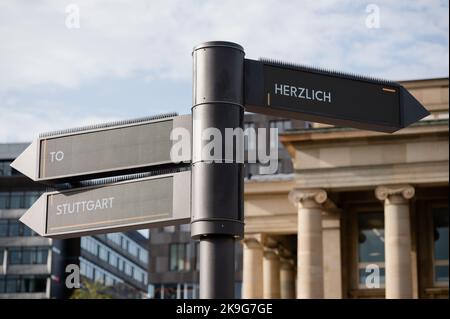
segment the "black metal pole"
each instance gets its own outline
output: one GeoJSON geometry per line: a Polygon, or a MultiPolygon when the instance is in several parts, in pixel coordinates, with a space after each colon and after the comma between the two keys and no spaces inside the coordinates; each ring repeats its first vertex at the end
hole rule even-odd
{"type": "Polygon", "coordinates": [[[225,129],[243,128],[244,108],[243,104],[244,70],[244,49],[237,44],[226,42],[206,42],[194,48],[193,55],[193,105],[192,109],[193,127],[192,192],[192,210],[191,233],[192,237],[200,240],[200,298],[214,298],[227,299],[234,298],[235,268],[235,239],[243,236],[244,229],[243,216],[243,161],[236,157],[235,153],[227,158],[225,134],[225,129]],[[210,127],[221,133],[222,141],[216,145],[221,145],[221,152],[204,152],[204,147],[218,137],[213,137],[204,134],[210,127]]]}

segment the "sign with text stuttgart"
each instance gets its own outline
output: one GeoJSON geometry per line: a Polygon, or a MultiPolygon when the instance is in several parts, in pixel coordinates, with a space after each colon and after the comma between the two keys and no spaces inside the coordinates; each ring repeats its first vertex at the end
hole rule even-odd
{"type": "Polygon", "coordinates": [[[190,222],[190,171],[141,178],[108,184],[44,193],[19,220],[25,224],[41,236],[55,238],[67,238],[100,233],[141,229],[186,223],[190,222]]]}
{"type": "Polygon", "coordinates": [[[336,72],[316,69],[308,67],[265,60],[257,61],[245,59],[245,103],[246,111],[328,124],[392,133],[413,123],[430,114],[409,92],[398,83],[336,72]]]}
{"type": "MultiPolygon", "coordinates": [[[[171,141],[171,132],[176,128],[183,128],[191,132],[191,115],[179,116],[167,115],[101,125],[46,134],[37,139],[13,162],[11,166],[35,181],[48,182],[72,181],[97,178],[128,173],[137,173],[154,166],[162,167],[173,163],[170,152],[175,141],[171,141]]],[[[178,162],[191,162],[190,154],[183,154],[184,158],[177,157],[178,162]]]]}

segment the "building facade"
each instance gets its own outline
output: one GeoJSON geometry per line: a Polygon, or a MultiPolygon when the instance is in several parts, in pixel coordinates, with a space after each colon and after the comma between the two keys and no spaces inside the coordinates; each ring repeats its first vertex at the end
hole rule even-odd
{"type": "MultiPolygon", "coordinates": [[[[151,298],[166,299],[197,298],[199,294],[199,264],[198,241],[191,240],[190,233],[190,225],[183,225],[150,230],[150,255],[149,280],[151,284],[151,298]]],[[[306,129],[309,125],[303,121],[282,119],[264,115],[249,113],[245,115],[244,128],[254,128],[257,134],[259,128],[277,128],[280,134],[292,129],[306,129]]],[[[278,165],[276,176],[281,179],[289,177],[293,169],[289,154],[282,144],[278,143],[278,165]]],[[[242,290],[242,244],[237,241],[235,266],[236,270],[235,285],[235,297],[240,299],[242,290]]],[[[245,163],[245,181],[262,179],[259,163],[245,163]]],[[[246,139],[245,144],[246,152],[257,148],[256,143],[246,139]]],[[[274,142],[266,130],[265,135],[267,146],[273,146],[274,142]]]]}
{"type": "Polygon", "coordinates": [[[29,145],[25,144],[0,144],[0,298],[69,298],[74,291],[66,288],[65,283],[66,274],[65,269],[68,264],[76,264],[80,266],[81,276],[87,279],[96,281],[108,287],[107,292],[116,298],[146,298],[148,293],[148,266],[149,262],[148,245],[148,239],[136,231],[121,233],[115,233],[63,240],[55,240],[39,236],[18,220],[33,203],[45,190],[42,186],[33,182],[10,167],[10,163],[29,145]]]}
{"type": "Polygon", "coordinates": [[[281,140],[292,158],[294,173],[291,178],[280,179],[275,176],[245,182],[246,237],[244,241],[243,284],[243,298],[448,298],[449,240],[448,233],[449,227],[448,188],[449,184],[448,113],[448,78],[405,82],[401,83],[432,113],[428,118],[393,134],[389,134],[318,125],[306,130],[292,130],[281,135],[281,140]]]}
{"type": "MultiPolygon", "coordinates": [[[[150,298],[159,299],[195,299],[199,297],[199,241],[192,240],[190,234],[190,224],[176,226],[171,226],[163,228],[150,230],[150,262],[149,273],[151,288],[150,298]]],[[[237,257],[235,263],[236,274],[235,281],[235,290],[238,297],[241,291],[242,273],[242,249],[239,243],[236,243],[236,252],[237,257]]]]}
{"type": "Polygon", "coordinates": [[[42,188],[29,182],[17,172],[10,168],[9,163],[27,146],[23,144],[10,144],[0,146],[0,264],[0,298],[51,298],[56,285],[56,278],[61,278],[61,269],[55,266],[62,256],[59,242],[54,242],[50,239],[42,238],[38,236],[30,229],[17,220],[25,211],[43,192],[42,188]]]}
{"type": "Polygon", "coordinates": [[[143,299],[148,297],[148,273],[149,257],[148,248],[149,240],[136,231],[130,231],[123,233],[112,233],[90,236],[81,237],[79,240],[81,249],[79,259],[81,275],[87,279],[98,282],[109,288],[107,292],[115,298],[126,299],[143,299]]]}

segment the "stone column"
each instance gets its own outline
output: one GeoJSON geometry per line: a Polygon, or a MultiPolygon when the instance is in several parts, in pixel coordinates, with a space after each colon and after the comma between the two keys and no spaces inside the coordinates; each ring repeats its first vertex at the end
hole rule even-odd
{"type": "Polygon", "coordinates": [[[324,190],[318,189],[295,189],[290,192],[289,199],[298,206],[298,227],[297,266],[297,298],[304,299],[320,299],[324,297],[323,264],[322,229],[322,205],[327,199],[327,194],[324,190]]]}
{"type": "Polygon", "coordinates": [[[295,299],[296,297],[295,277],[296,277],[294,264],[293,260],[289,259],[281,259],[280,276],[280,295],[281,299],[295,299]]]}
{"type": "Polygon", "coordinates": [[[402,185],[400,186],[383,186],[377,187],[375,193],[377,198],[384,201],[385,233],[385,241],[386,293],[386,298],[391,299],[395,299],[412,298],[412,276],[411,253],[411,243],[410,220],[409,207],[408,200],[414,196],[415,191],[413,187],[409,185],[402,185]]]}
{"type": "Polygon", "coordinates": [[[341,263],[342,265],[341,246],[341,234],[340,211],[336,208],[332,209],[326,209],[322,216],[323,246],[323,257],[324,279],[324,299],[343,299],[342,284],[342,270],[341,263]]]}
{"type": "Polygon", "coordinates": [[[279,256],[276,251],[272,249],[269,249],[264,252],[263,267],[263,299],[280,299],[280,265],[279,256]]]}
{"type": "Polygon", "coordinates": [[[242,296],[243,299],[259,299],[263,298],[263,248],[261,244],[257,239],[253,238],[247,238],[243,240],[243,273],[242,296]]]}

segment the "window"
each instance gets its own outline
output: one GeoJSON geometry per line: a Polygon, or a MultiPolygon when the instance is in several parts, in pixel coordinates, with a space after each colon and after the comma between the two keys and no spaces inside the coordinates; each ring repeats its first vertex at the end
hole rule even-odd
{"type": "Polygon", "coordinates": [[[34,264],[35,259],[36,255],[33,250],[34,249],[24,248],[22,249],[21,264],[34,264]]]}
{"type": "Polygon", "coordinates": [[[0,237],[6,237],[11,236],[9,237],[28,236],[34,236],[35,234],[32,230],[17,220],[13,219],[2,219],[4,220],[0,220],[0,237]]]}
{"type": "MultiPolygon", "coordinates": [[[[82,273],[84,275],[88,278],[90,279],[94,279],[94,269],[92,265],[90,264],[86,264],[86,268],[85,266],[86,272],[84,274],[82,273]]],[[[81,261],[80,262],[81,264],[81,261]]]]}
{"type": "Polygon", "coordinates": [[[14,169],[9,165],[13,162],[10,160],[1,160],[0,163],[0,176],[12,176],[20,174],[14,169]]]}
{"type": "MultiPolygon", "coordinates": [[[[269,121],[270,127],[271,128],[276,128],[278,129],[278,133],[282,133],[292,128],[292,124],[291,120],[288,120],[284,119],[282,120],[273,120],[269,121]]],[[[270,147],[273,148],[275,147],[275,143],[278,142],[278,149],[279,148],[283,148],[283,145],[280,143],[278,141],[278,135],[274,136],[270,135],[270,147]]]]}
{"type": "Polygon", "coordinates": [[[439,207],[432,210],[433,227],[434,243],[434,254],[433,263],[434,277],[434,281],[436,285],[448,285],[449,281],[449,214],[448,207],[439,207]]]}
{"type": "Polygon", "coordinates": [[[192,251],[192,247],[190,243],[186,244],[185,258],[184,267],[187,271],[191,270],[192,251]]]}
{"type": "Polygon", "coordinates": [[[10,209],[17,209],[24,208],[24,204],[23,201],[24,197],[24,193],[22,192],[11,192],[10,197],[10,209]]]}
{"type": "Polygon", "coordinates": [[[45,292],[46,288],[46,283],[47,279],[44,277],[39,278],[33,277],[24,277],[22,280],[22,292],[45,292]]]}
{"type": "Polygon", "coordinates": [[[367,288],[366,283],[367,276],[373,274],[368,265],[375,265],[379,267],[380,273],[380,286],[384,285],[385,269],[384,228],[384,219],[383,212],[371,212],[369,213],[358,213],[358,247],[357,251],[358,257],[358,283],[360,288],[367,288]]]}
{"type": "Polygon", "coordinates": [[[170,246],[169,267],[170,271],[187,271],[191,270],[191,260],[192,256],[190,244],[188,243],[183,243],[181,244],[171,244],[170,246]]]}
{"type": "Polygon", "coordinates": [[[185,270],[185,246],[184,244],[180,244],[176,246],[178,247],[177,257],[177,264],[178,270],[185,270]]]}
{"type": "Polygon", "coordinates": [[[4,256],[4,249],[0,248],[0,266],[3,262],[4,256]]]}
{"type": "Polygon", "coordinates": [[[148,256],[148,251],[144,249],[140,249],[140,251],[139,260],[145,264],[148,264],[149,259],[148,256]]]}
{"type": "MultiPolygon", "coordinates": [[[[102,260],[109,263],[112,266],[116,268],[120,271],[131,277],[135,276],[134,275],[135,271],[142,269],[132,262],[124,258],[109,247],[94,238],[90,237],[81,237],[81,248],[97,256],[102,260]]],[[[91,269],[87,268],[85,271],[85,276],[91,279],[96,280],[103,282],[107,279],[103,278],[104,272],[101,268],[95,268],[91,269]]],[[[127,240],[124,236],[118,237],[114,236],[107,239],[117,241],[121,247],[125,246],[130,247],[137,244],[129,240],[127,240]],[[120,242],[116,239],[121,238],[120,242]]],[[[148,258],[148,254],[146,250],[145,253],[147,253],[146,257],[148,258]]],[[[105,276],[109,276],[107,273],[105,276]]],[[[136,253],[138,252],[136,249],[136,253]]]]}
{"type": "Polygon", "coordinates": [[[256,134],[255,123],[251,122],[246,122],[248,123],[244,123],[244,134],[247,129],[250,129],[244,137],[244,149],[245,151],[252,150],[252,151],[256,149],[256,134]],[[251,138],[251,135],[254,134],[253,138],[251,138]],[[252,129],[255,131],[250,131],[252,129]]]}
{"type": "Polygon", "coordinates": [[[8,233],[8,221],[6,220],[0,220],[0,237],[6,237],[8,233]]]}
{"type": "Polygon", "coordinates": [[[122,248],[122,249],[127,250],[127,251],[130,255],[134,256],[144,263],[148,264],[148,252],[137,243],[133,240],[128,238],[124,235],[121,233],[111,233],[106,235],[106,238],[122,248]]]}
{"type": "Polygon", "coordinates": [[[46,291],[47,282],[47,278],[42,276],[31,276],[0,276],[0,293],[37,293],[46,291]]]}
{"type": "Polygon", "coordinates": [[[165,226],[163,229],[164,232],[173,233],[175,232],[175,226],[165,226]]]}
{"type": "Polygon", "coordinates": [[[114,284],[114,280],[113,278],[109,276],[105,276],[105,285],[108,286],[113,286],[114,284]]]}
{"type": "Polygon", "coordinates": [[[125,274],[129,275],[127,276],[132,276],[132,266],[128,263],[126,261],[125,265],[125,269],[124,270],[125,274]]]}
{"type": "Polygon", "coordinates": [[[94,280],[98,282],[102,283],[104,282],[103,273],[96,268],[94,268],[94,280]]]}
{"type": "Polygon", "coordinates": [[[191,226],[190,228],[190,224],[181,224],[180,227],[180,231],[183,232],[190,232],[191,226]]]}
{"type": "Polygon", "coordinates": [[[37,191],[31,191],[29,192],[0,192],[0,209],[26,209],[32,206],[32,205],[39,197],[41,193],[37,191]]]}
{"type": "Polygon", "coordinates": [[[13,293],[20,292],[20,282],[18,277],[12,276],[10,276],[6,278],[6,287],[5,291],[8,293],[13,293]]]}
{"type": "Polygon", "coordinates": [[[1,160],[0,163],[0,176],[11,176],[20,175],[20,173],[11,167],[10,164],[13,162],[10,160],[1,160]]]}
{"type": "Polygon", "coordinates": [[[20,264],[21,262],[21,250],[16,248],[17,249],[9,249],[9,257],[8,255],[9,263],[12,264],[20,264]]]}
{"type": "Polygon", "coordinates": [[[10,221],[9,226],[9,236],[11,237],[15,237],[19,236],[21,232],[20,231],[20,227],[21,229],[19,222],[15,221],[10,221]]]}
{"type": "Polygon", "coordinates": [[[88,252],[94,255],[97,255],[98,251],[98,245],[96,241],[90,237],[82,237],[81,240],[81,248],[85,249],[88,252]]]}
{"type": "Polygon", "coordinates": [[[44,248],[40,248],[42,249],[37,249],[36,258],[36,264],[45,264],[47,263],[48,255],[48,250],[44,248]]]}
{"type": "Polygon", "coordinates": [[[22,229],[21,232],[22,236],[26,237],[35,235],[35,234],[30,228],[25,225],[22,225],[22,229]]]}
{"type": "Polygon", "coordinates": [[[24,208],[28,208],[32,206],[36,200],[40,197],[40,193],[38,192],[27,192],[25,193],[24,202],[24,208]]]}
{"type": "Polygon", "coordinates": [[[9,193],[4,192],[0,192],[0,209],[8,209],[9,207],[9,193]]]}
{"type": "Polygon", "coordinates": [[[123,272],[124,270],[125,265],[125,261],[123,259],[119,258],[119,264],[118,269],[123,272]]]}
{"type": "Polygon", "coordinates": [[[122,237],[122,245],[121,243],[122,249],[123,249],[127,251],[128,251],[128,249],[129,241],[124,237],[122,237]]]}
{"type": "Polygon", "coordinates": [[[81,275],[86,277],[89,279],[98,281],[108,286],[123,282],[124,281],[115,276],[111,273],[99,267],[87,260],[80,256],[80,271],[81,275]]]}
{"type": "Polygon", "coordinates": [[[116,267],[117,269],[118,265],[118,258],[117,254],[111,252],[109,255],[109,263],[110,265],[116,267]]]}
{"type": "Polygon", "coordinates": [[[138,249],[139,249],[137,245],[135,243],[131,242],[129,242],[128,252],[132,255],[137,257],[138,255],[138,249]]]}
{"type": "Polygon", "coordinates": [[[107,261],[108,259],[108,252],[105,247],[99,246],[99,255],[100,259],[104,260],[102,261],[107,261]]]}
{"type": "Polygon", "coordinates": [[[177,245],[175,244],[171,244],[170,247],[170,253],[169,257],[170,263],[169,267],[170,271],[176,271],[178,270],[177,265],[177,245]]]}
{"type": "Polygon", "coordinates": [[[9,264],[14,265],[22,264],[26,265],[33,264],[47,264],[48,250],[49,249],[40,247],[23,247],[19,248],[10,248],[8,252],[9,252],[8,256],[9,264]]]}
{"type": "Polygon", "coordinates": [[[119,233],[109,233],[105,236],[107,236],[107,239],[120,246],[121,244],[121,234],[119,233]]]}

